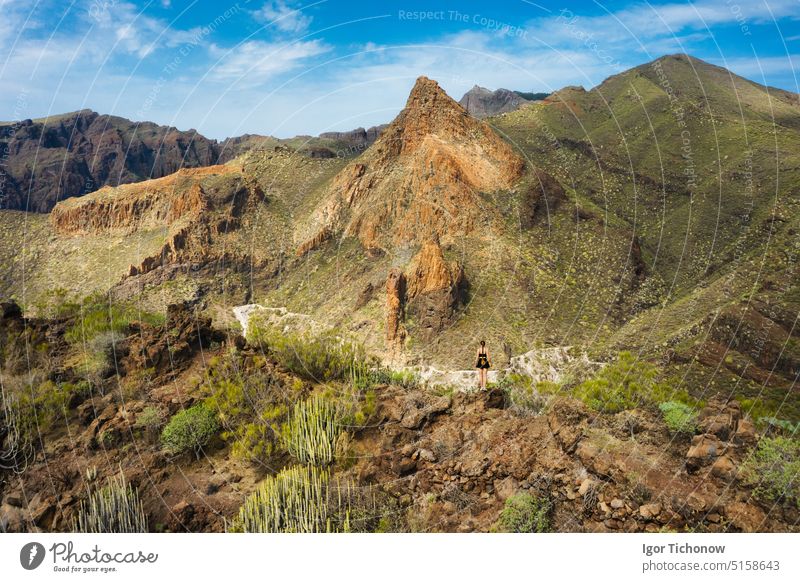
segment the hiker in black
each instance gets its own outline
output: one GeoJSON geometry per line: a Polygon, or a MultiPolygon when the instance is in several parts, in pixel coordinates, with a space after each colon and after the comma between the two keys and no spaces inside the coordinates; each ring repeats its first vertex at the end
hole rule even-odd
{"type": "Polygon", "coordinates": [[[481,340],[479,349],[477,350],[476,367],[478,369],[479,377],[479,389],[483,390],[486,389],[488,373],[488,369],[490,368],[490,361],[488,352],[486,349],[485,341],[481,340]]]}

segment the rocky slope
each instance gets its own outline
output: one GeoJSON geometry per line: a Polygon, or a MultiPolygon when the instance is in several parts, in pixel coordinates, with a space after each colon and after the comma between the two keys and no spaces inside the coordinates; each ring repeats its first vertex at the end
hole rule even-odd
{"type": "Polygon", "coordinates": [[[476,118],[481,119],[516,110],[529,102],[517,93],[509,90],[501,88],[494,91],[476,85],[461,97],[459,103],[469,114],[476,118]]]}
{"type": "Polygon", "coordinates": [[[556,92],[543,101],[495,120],[498,127],[536,163],[563,184],[570,184],[586,202],[627,223],[635,231],[644,267],[640,286],[623,301],[630,315],[602,350],[637,349],[668,362],[687,384],[713,392],[722,384],[732,393],[771,403],[784,416],[798,415],[796,377],[799,356],[794,315],[799,311],[796,234],[800,188],[800,133],[797,129],[800,112],[797,95],[766,87],[688,55],[669,55],[607,79],[589,92],[572,86],[556,92]]]}
{"type": "MultiPolygon", "coordinates": [[[[506,500],[523,492],[547,501],[549,530],[556,531],[628,532],[643,531],[796,531],[799,513],[792,505],[759,502],[738,471],[759,437],[736,403],[711,402],[699,414],[698,434],[692,438],[671,434],[658,414],[647,408],[602,415],[567,397],[555,397],[539,415],[510,406],[504,391],[436,395],[419,387],[375,386],[375,406],[359,426],[350,426],[347,456],[337,460],[330,470],[380,498],[381,531],[432,531],[461,532],[493,530],[506,500]]],[[[86,493],[120,471],[140,494],[151,531],[224,531],[245,498],[261,480],[290,462],[286,454],[276,451],[267,465],[235,457],[231,442],[217,438],[206,445],[200,455],[171,455],[160,447],[152,411],[167,417],[202,400],[221,371],[220,362],[234,361],[239,374],[256,375],[274,392],[291,385],[305,394],[310,388],[279,367],[270,351],[214,329],[209,321],[189,305],[171,307],[163,324],[132,323],[121,333],[109,362],[109,373],[97,380],[90,391],[73,392],[60,413],[40,425],[40,438],[24,453],[10,450],[4,423],[0,429],[0,531],[69,531],[86,493]],[[12,461],[17,463],[17,473],[7,470],[12,461]]],[[[38,337],[47,337],[48,349],[37,353],[27,368],[16,368],[20,349],[5,349],[0,361],[7,391],[15,389],[18,374],[50,370],[61,386],[78,381],[64,334],[74,320],[23,320],[18,307],[3,303],[0,331],[5,346],[19,346],[38,337]]]]}

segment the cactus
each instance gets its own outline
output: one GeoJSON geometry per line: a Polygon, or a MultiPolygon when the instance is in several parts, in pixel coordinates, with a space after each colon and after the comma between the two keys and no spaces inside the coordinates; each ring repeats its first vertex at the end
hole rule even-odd
{"type": "Polygon", "coordinates": [[[341,430],[336,406],[328,400],[320,396],[316,395],[304,401],[296,403],[293,412],[283,430],[283,441],[290,454],[302,463],[320,466],[329,465],[334,459],[336,442],[341,430]]]}
{"type": "Polygon", "coordinates": [[[28,410],[20,400],[13,393],[5,390],[0,384],[0,445],[4,445],[0,452],[0,470],[11,470],[19,474],[23,473],[36,454],[32,438],[31,416],[27,414],[28,410]]]}
{"type": "Polygon", "coordinates": [[[246,500],[228,531],[251,533],[299,533],[348,532],[352,530],[351,517],[356,491],[350,480],[344,482],[332,480],[328,471],[312,466],[292,466],[273,476],[268,477],[246,500]]]}
{"type": "Polygon", "coordinates": [[[91,492],[88,499],[81,502],[79,512],[74,524],[73,528],[76,533],[140,533],[147,532],[147,522],[141,501],[136,490],[126,482],[124,475],[121,471],[119,475],[110,479],[107,485],[98,490],[91,492]]]}

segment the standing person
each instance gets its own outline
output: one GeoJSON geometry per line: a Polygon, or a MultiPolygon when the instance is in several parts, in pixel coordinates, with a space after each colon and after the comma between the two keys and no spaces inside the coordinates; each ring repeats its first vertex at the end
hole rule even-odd
{"type": "Polygon", "coordinates": [[[487,385],[488,370],[490,367],[490,361],[488,351],[486,347],[485,341],[481,340],[480,342],[480,346],[477,351],[476,366],[479,373],[479,390],[485,390],[487,385]]]}

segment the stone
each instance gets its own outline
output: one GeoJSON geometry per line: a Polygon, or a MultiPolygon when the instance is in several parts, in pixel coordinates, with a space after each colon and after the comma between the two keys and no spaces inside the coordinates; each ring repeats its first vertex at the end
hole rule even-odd
{"type": "Polygon", "coordinates": [[[736,431],[733,436],[733,442],[738,445],[745,446],[750,446],[755,444],[757,440],[756,430],[754,424],[748,419],[739,419],[736,431]]]}
{"type": "Polygon", "coordinates": [[[711,415],[699,422],[698,426],[701,432],[708,434],[712,434],[723,440],[727,440],[730,436],[733,423],[733,420],[730,414],[720,413],[719,414],[711,415]]]}
{"type": "Polygon", "coordinates": [[[386,335],[387,345],[391,346],[402,347],[406,334],[403,324],[404,313],[406,298],[406,282],[405,277],[401,269],[395,267],[388,273],[386,284],[386,335]]]}
{"type": "Polygon", "coordinates": [[[13,495],[8,495],[5,499],[5,503],[20,508],[24,506],[22,500],[19,496],[13,495]]]}
{"type": "Polygon", "coordinates": [[[703,466],[709,465],[724,452],[724,445],[716,435],[710,434],[702,434],[694,437],[686,456],[686,464],[688,472],[694,472],[703,466]]]}
{"type": "Polygon", "coordinates": [[[495,388],[489,391],[484,402],[486,408],[502,409],[506,407],[506,393],[504,390],[495,388]]]}
{"type": "Polygon", "coordinates": [[[581,482],[578,491],[578,495],[582,496],[586,495],[595,484],[594,480],[590,478],[586,478],[581,482]]]}
{"type": "Polygon", "coordinates": [[[26,521],[22,510],[19,508],[6,503],[7,504],[0,505],[0,532],[22,532],[26,531],[26,521]]]}
{"type": "Polygon", "coordinates": [[[395,464],[395,471],[398,475],[403,476],[407,475],[416,471],[417,467],[416,461],[410,458],[406,457],[401,460],[395,464]]]}
{"type": "Polygon", "coordinates": [[[619,509],[625,506],[623,500],[619,499],[620,498],[615,498],[610,502],[610,506],[614,509],[619,509]]]}
{"type": "Polygon", "coordinates": [[[520,488],[517,480],[510,476],[509,476],[501,480],[495,480],[494,485],[495,493],[501,501],[504,501],[518,492],[520,488]]]}
{"type": "Polygon", "coordinates": [[[736,476],[737,470],[733,461],[727,454],[716,459],[713,464],[711,470],[712,475],[727,480],[731,480],[736,476]]]}
{"type": "Polygon", "coordinates": [[[642,518],[646,520],[651,520],[656,517],[661,513],[662,508],[660,503],[648,503],[650,504],[645,504],[639,507],[639,513],[642,518]]]}
{"type": "Polygon", "coordinates": [[[419,449],[418,454],[419,459],[430,463],[434,463],[438,460],[436,456],[430,449],[419,449]]]}

